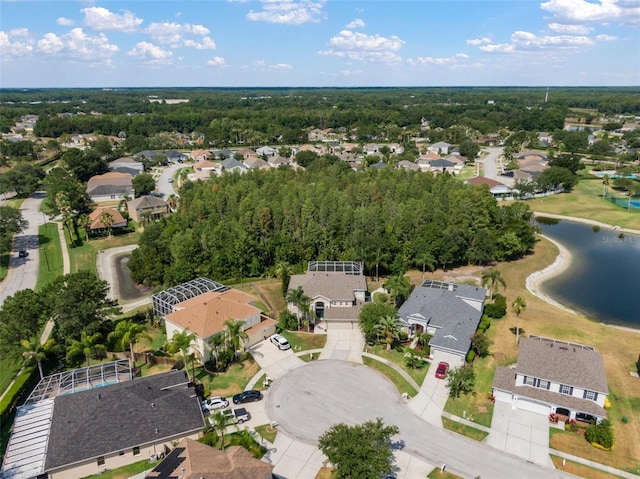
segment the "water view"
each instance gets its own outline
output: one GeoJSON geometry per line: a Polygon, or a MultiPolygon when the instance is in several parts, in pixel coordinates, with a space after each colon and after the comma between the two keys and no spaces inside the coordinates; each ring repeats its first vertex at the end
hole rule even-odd
{"type": "Polygon", "coordinates": [[[554,224],[540,224],[545,235],[564,245],[572,254],[571,266],[562,274],[544,282],[542,286],[543,291],[558,301],[596,321],[630,327],[640,328],[640,292],[638,288],[638,275],[640,271],[640,236],[626,234],[622,235],[617,231],[603,229],[596,231],[589,225],[565,221],[560,221],[554,224]]]}

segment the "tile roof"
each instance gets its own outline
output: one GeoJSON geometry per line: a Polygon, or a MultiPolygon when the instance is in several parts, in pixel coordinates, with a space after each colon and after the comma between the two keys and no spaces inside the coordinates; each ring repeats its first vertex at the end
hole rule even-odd
{"type": "Polygon", "coordinates": [[[609,393],[602,355],[591,348],[580,345],[545,338],[531,337],[520,340],[517,368],[518,373],[528,376],[549,380],[558,383],[602,393],[609,393]]]}
{"type": "Polygon", "coordinates": [[[188,379],[183,371],[172,371],[98,388],[62,395],[55,398],[50,434],[45,464],[46,470],[54,469],[154,442],[159,443],[198,432],[202,429],[204,422],[199,402],[192,388],[187,387],[188,379]]]}
{"type": "Polygon", "coordinates": [[[486,185],[490,187],[488,188],[492,188],[496,186],[505,186],[504,184],[492,179],[482,176],[479,176],[472,178],[467,181],[467,184],[474,185],[486,185]]]}
{"type": "Polygon", "coordinates": [[[151,479],[271,479],[274,466],[253,457],[250,452],[240,446],[231,446],[222,451],[191,439],[183,439],[169,455],[149,473],[144,477],[151,479]]]}
{"type": "Polygon", "coordinates": [[[235,289],[230,289],[223,292],[209,292],[175,305],[174,311],[164,317],[173,323],[194,333],[201,338],[207,338],[224,330],[224,322],[230,319],[242,321],[261,312],[262,311],[249,303],[255,301],[254,297],[235,289]]]}
{"type": "Polygon", "coordinates": [[[289,289],[296,289],[301,286],[307,296],[313,299],[319,297],[323,297],[333,301],[355,301],[355,291],[366,291],[367,287],[366,278],[362,275],[354,275],[337,272],[307,272],[306,274],[298,275],[292,275],[289,284],[289,289]]]}
{"type": "Polygon", "coordinates": [[[90,225],[90,229],[101,229],[107,227],[102,223],[101,216],[104,213],[108,213],[112,216],[113,220],[112,228],[115,227],[122,227],[127,225],[127,222],[124,218],[120,212],[115,209],[111,208],[97,208],[88,215],[91,222],[90,225]]]}

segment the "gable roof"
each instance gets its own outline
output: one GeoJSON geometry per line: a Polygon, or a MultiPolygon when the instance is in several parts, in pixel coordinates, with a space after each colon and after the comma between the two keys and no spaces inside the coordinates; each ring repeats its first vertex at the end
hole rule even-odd
{"type": "Polygon", "coordinates": [[[150,443],[159,443],[178,437],[195,433],[202,429],[204,421],[199,402],[193,389],[187,386],[188,379],[184,371],[171,371],[93,389],[57,396],[55,400],[45,464],[45,469],[50,470],[150,443]]]}
{"type": "Polygon", "coordinates": [[[472,178],[467,181],[467,184],[474,185],[487,185],[490,189],[497,186],[505,186],[504,184],[493,179],[482,176],[477,176],[472,178]]]}
{"type": "Polygon", "coordinates": [[[262,311],[249,303],[255,301],[254,297],[235,289],[230,289],[223,292],[208,292],[183,302],[174,305],[174,312],[167,314],[165,318],[175,324],[194,333],[201,338],[205,339],[220,332],[225,329],[224,322],[230,319],[242,321],[261,312],[262,311]]]}
{"type": "Polygon", "coordinates": [[[135,209],[154,209],[152,208],[167,206],[167,202],[160,198],[155,196],[149,195],[145,195],[131,200],[127,203],[128,207],[131,207],[135,209]]]}
{"type": "Polygon", "coordinates": [[[240,446],[231,446],[222,451],[185,437],[172,452],[145,477],[149,479],[173,479],[177,478],[186,479],[270,479],[274,466],[253,457],[250,452],[240,446]]]}
{"type": "Polygon", "coordinates": [[[233,158],[227,158],[221,162],[221,167],[226,170],[237,169],[239,169],[246,172],[247,166],[233,158]]]}
{"type": "Polygon", "coordinates": [[[104,213],[108,213],[112,216],[113,220],[112,227],[119,227],[126,226],[127,222],[119,211],[115,209],[106,207],[107,208],[98,208],[92,212],[88,215],[90,220],[90,229],[99,229],[106,228],[101,219],[101,215],[104,213]]]}
{"type": "Polygon", "coordinates": [[[101,175],[96,175],[90,178],[87,183],[87,191],[89,195],[123,194],[127,194],[133,192],[132,179],[132,175],[127,173],[117,172],[112,171],[101,175]]]}
{"type": "Polygon", "coordinates": [[[435,159],[437,160],[432,160],[430,163],[430,167],[441,167],[446,168],[453,167],[456,165],[452,162],[444,159],[435,159]]]}
{"type": "Polygon", "coordinates": [[[482,316],[483,304],[487,292],[485,288],[468,285],[427,280],[414,289],[408,298],[398,311],[399,317],[406,325],[411,317],[423,320],[436,330],[429,344],[435,347],[463,354],[467,353],[471,344],[471,337],[476,330],[482,316]]]}
{"type": "Polygon", "coordinates": [[[591,347],[538,337],[521,338],[519,349],[517,368],[517,373],[525,375],[548,380],[558,383],[577,387],[600,393],[608,393],[608,386],[602,356],[591,347]]]}
{"type": "Polygon", "coordinates": [[[322,297],[334,301],[354,301],[355,297],[354,291],[367,291],[367,285],[365,276],[361,275],[345,274],[341,272],[326,272],[310,272],[300,275],[292,275],[289,284],[289,289],[296,289],[302,286],[304,293],[312,299],[322,297]]]}
{"type": "Polygon", "coordinates": [[[251,169],[256,168],[261,168],[266,167],[270,164],[261,158],[257,157],[251,157],[244,160],[244,164],[246,167],[251,169]]]}

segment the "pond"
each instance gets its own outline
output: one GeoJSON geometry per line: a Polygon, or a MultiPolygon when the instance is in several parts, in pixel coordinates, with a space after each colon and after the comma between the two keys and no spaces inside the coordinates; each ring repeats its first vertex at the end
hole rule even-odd
{"type": "Polygon", "coordinates": [[[640,236],[622,233],[612,230],[595,228],[590,225],[566,221],[547,221],[541,218],[539,221],[543,234],[559,242],[571,252],[572,260],[570,267],[560,275],[545,281],[541,287],[544,292],[561,303],[599,322],[637,328],[640,328],[640,294],[638,277],[640,276],[640,236]]]}
{"type": "Polygon", "coordinates": [[[114,259],[115,263],[116,279],[119,289],[119,299],[125,301],[130,301],[142,298],[150,293],[151,289],[149,288],[145,288],[135,284],[131,278],[131,271],[128,266],[128,264],[131,258],[131,252],[116,255],[114,259]]]}

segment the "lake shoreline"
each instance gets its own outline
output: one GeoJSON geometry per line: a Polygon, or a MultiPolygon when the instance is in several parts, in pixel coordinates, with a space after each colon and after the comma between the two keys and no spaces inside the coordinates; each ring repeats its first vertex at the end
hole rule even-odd
{"type": "MultiPolygon", "coordinates": [[[[540,270],[530,274],[525,281],[526,288],[530,293],[548,303],[571,314],[582,317],[590,321],[596,322],[605,326],[628,332],[640,333],[640,327],[625,326],[597,321],[559,302],[544,292],[542,286],[544,282],[563,273],[571,266],[572,256],[569,250],[559,242],[548,237],[542,234],[538,235],[558,247],[559,253],[553,263],[540,270]]],[[[640,230],[615,227],[605,223],[587,219],[547,213],[539,212],[533,212],[536,217],[545,217],[596,226],[614,231],[640,235],[640,230]]]]}

